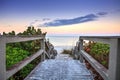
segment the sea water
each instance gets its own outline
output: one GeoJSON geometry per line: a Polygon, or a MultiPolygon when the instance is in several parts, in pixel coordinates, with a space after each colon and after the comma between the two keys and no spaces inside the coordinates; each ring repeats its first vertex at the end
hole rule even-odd
{"type": "Polygon", "coordinates": [[[54,47],[57,51],[59,53],[64,49],[69,49],[73,48],[76,44],[76,43],[79,39],[79,37],[77,36],[47,36],[47,38],[46,36],[47,40],[51,41],[49,42],[51,43],[55,46],[54,47]]]}
{"type": "MultiPolygon", "coordinates": [[[[61,36],[55,35],[53,36],[46,36],[46,39],[49,39],[50,43],[52,43],[53,44],[55,48],[58,52],[59,53],[64,49],[69,49],[73,48],[76,44],[76,43],[79,39],[79,36],[73,36],[75,35],[70,36],[66,36],[62,35],[64,36],[59,35],[61,36]]],[[[120,34],[96,34],[90,35],[92,34],[86,34],[85,36],[120,36],[120,34]]],[[[83,40],[87,43],[90,41],[87,40],[83,40]]],[[[81,34],[81,36],[84,36],[84,35],[81,34]]],[[[84,44],[83,43],[83,45],[84,45],[84,44]]]]}

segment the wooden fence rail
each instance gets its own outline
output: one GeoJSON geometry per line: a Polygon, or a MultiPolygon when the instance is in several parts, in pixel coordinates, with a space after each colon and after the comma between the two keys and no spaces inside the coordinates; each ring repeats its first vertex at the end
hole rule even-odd
{"type": "MultiPolygon", "coordinates": [[[[0,80],[5,80],[12,76],[13,75],[29,63],[35,59],[39,56],[41,55],[41,61],[44,61],[45,60],[45,56],[48,56],[49,59],[50,57],[46,51],[45,50],[45,35],[41,35],[39,36],[0,36],[0,80]],[[12,70],[6,70],[6,44],[8,43],[21,42],[26,41],[30,41],[31,40],[40,40],[41,42],[41,49],[36,53],[30,56],[22,61],[20,61],[16,67],[11,69],[12,70]]],[[[49,47],[49,45],[46,46],[49,47]]]]}
{"type": "MultiPolygon", "coordinates": [[[[78,51],[77,53],[81,62],[84,62],[84,59],[88,61],[91,65],[104,79],[105,80],[120,80],[120,36],[80,36],[76,46],[78,48],[75,48],[79,50],[78,51]],[[83,50],[83,40],[87,40],[99,42],[110,44],[110,48],[109,59],[109,66],[107,70],[105,67],[104,67],[97,61],[91,56],[83,50]]],[[[78,50],[73,50],[76,51],[78,50]]]]}
{"type": "MultiPolygon", "coordinates": [[[[29,63],[36,58],[41,55],[42,56],[41,59],[42,61],[45,60],[46,56],[49,58],[51,58],[51,53],[49,52],[54,52],[53,48],[55,47],[51,46],[48,46],[48,45],[45,40],[45,36],[43,35],[41,36],[0,36],[0,80],[5,80],[9,78],[11,76],[17,72],[29,63]],[[27,59],[24,63],[24,61],[21,61],[19,65],[11,70],[6,70],[6,43],[10,43],[26,41],[34,40],[38,40],[39,38],[41,42],[41,48],[38,52],[33,55],[32,55],[28,58],[27,59]],[[46,44],[49,50],[47,51],[45,50],[46,46],[45,48],[46,44]]],[[[78,40],[75,50],[75,54],[77,51],[77,55],[81,58],[79,58],[81,62],[85,62],[84,61],[83,59],[85,58],[99,74],[106,80],[120,80],[120,75],[119,77],[120,71],[120,36],[108,36],[110,37],[106,36],[80,36],[79,41],[78,40]],[[88,54],[83,50],[83,40],[90,40],[98,42],[102,42],[105,43],[110,44],[110,48],[109,61],[109,66],[107,70],[105,67],[104,67],[97,61],[88,54]]],[[[52,54],[53,56],[53,53],[52,54]]]]}

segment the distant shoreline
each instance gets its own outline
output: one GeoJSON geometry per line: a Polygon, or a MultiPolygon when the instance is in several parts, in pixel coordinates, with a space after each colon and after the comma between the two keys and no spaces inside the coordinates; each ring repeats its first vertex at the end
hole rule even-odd
{"type": "Polygon", "coordinates": [[[102,34],[67,34],[69,35],[63,34],[55,34],[57,35],[52,34],[48,34],[45,36],[50,37],[73,37],[86,36],[120,36],[120,33],[115,34],[117,33],[113,34],[104,34],[100,33],[102,34]]]}

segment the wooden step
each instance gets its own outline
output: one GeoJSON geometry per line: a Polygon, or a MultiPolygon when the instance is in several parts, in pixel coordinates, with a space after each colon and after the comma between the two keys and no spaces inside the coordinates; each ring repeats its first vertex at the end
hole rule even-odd
{"type": "Polygon", "coordinates": [[[61,59],[62,60],[58,59],[49,59],[51,60],[46,60],[38,65],[25,79],[26,80],[93,80],[93,77],[91,73],[87,69],[84,64],[79,62],[78,60],[74,60],[70,59],[71,60],[61,59]]]}

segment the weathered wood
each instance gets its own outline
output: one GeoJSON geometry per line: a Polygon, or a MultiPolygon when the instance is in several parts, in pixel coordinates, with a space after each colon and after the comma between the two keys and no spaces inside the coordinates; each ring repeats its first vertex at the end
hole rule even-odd
{"type": "MultiPolygon", "coordinates": [[[[13,68],[14,69],[7,70],[7,77],[6,75],[7,79],[11,76],[17,72],[29,63],[36,58],[41,55],[44,51],[45,50],[39,50],[38,52],[32,55],[24,60],[17,64],[18,65],[13,68]]],[[[5,79],[0,79],[3,80],[5,79]]]]}
{"type": "MultiPolygon", "coordinates": [[[[44,42],[45,38],[44,37],[41,41],[40,39],[41,45],[41,49],[45,50],[45,40],[44,42]]],[[[45,59],[45,53],[43,51],[43,54],[41,56],[41,61],[44,61],[45,59]]]]}
{"type": "Polygon", "coordinates": [[[6,80],[6,44],[4,38],[0,38],[0,80],[6,80]]]}
{"type": "Polygon", "coordinates": [[[109,76],[109,80],[120,80],[120,38],[116,39],[111,39],[110,49],[109,60],[109,68],[108,72],[109,76]]]}
{"type": "Polygon", "coordinates": [[[80,62],[84,63],[83,62],[83,57],[81,51],[82,49],[83,51],[83,39],[79,39],[80,43],[80,47],[79,45],[80,49],[80,52],[79,50],[80,56],[80,62]]]}
{"type": "Polygon", "coordinates": [[[106,80],[120,80],[120,75],[119,77],[120,71],[120,61],[119,63],[120,59],[120,36],[81,36],[80,39],[86,40],[90,40],[94,41],[99,42],[110,44],[110,48],[109,61],[109,68],[110,69],[106,70],[102,67],[101,66],[100,64],[90,58],[93,58],[91,57],[86,53],[84,51],[80,51],[82,52],[82,54],[87,61],[96,69],[98,73],[100,73],[101,76],[106,80]]]}
{"type": "Polygon", "coordinates": [[[45,51],[45,40],[44,42],[45,38],[45,35],[34,36],[30,35],[32,36],[0,36],[0,64],[1,62],[0,67],[0,80],[6,80],[7,79],[11,76],[17,72],[29,63],[40,55],[44,55],[42,57],[43,60],[45,60],[45,54],[48,56],[46,52],[45,51]],[[23,42],[21,41],[25,41],[36,40],[39,39],[41,40],[41,50],[35,54],[29,57],[22,61],[21,61],[13,66],[12,68],[6,71],[6,52],[5,54],[6,47],[6,43],[23,42]]]}
{"type": "Polygon", "coordinates": [[[107,39],[110,38],[108,39],[116,38],[120,38],[120,35],[116,36],[118,35],[114,36],[80,36],[80,38],[91,38],[95,39],[93,38],[103,39],[107,39]]]}
{"type": "Polygon", "coordinates": [[[83,56],[92,66],[104,79],[104,80],[108,80],[108,76],[107,69],[97,61],[91,56],[87,53],[85,51],[81,50],[81,53],[83,56]]]}
{"type": "Polygon", "coordinates": [[[90,37],[92,38],[88,37],[83,37],[80,39],[87,40],[98,42],[109,44],[110,44],[110,38],[100,38],[102,37],[98,38],[94,37],[95,38],[90,37]]]}
{"type": "Polygon", "coordinates": [[[45,37],[43,36],[27,36],[29,37],[23,36],[11,36],[9,37],[3,36],[0,38],[5,38],[6,43],[12,43],[17,42],[28,41],[32,40],[43,39],[45,37]]]}
{"type": "Polygon", "coordinates": [[[56,59],[45,60],[45,61],[39,64],[38,65],[24,80],[93,80],[93,76],[87,69],[84,64],[80,63],[79,60],[77,60],[67,59],[66,56],[62,56],[62,58],[56,59]]]}
{"type": "Polygon", "coordinates": [[[45,51],[44,50],[44,54],[50,59],[50,55],[45,51]]]}

